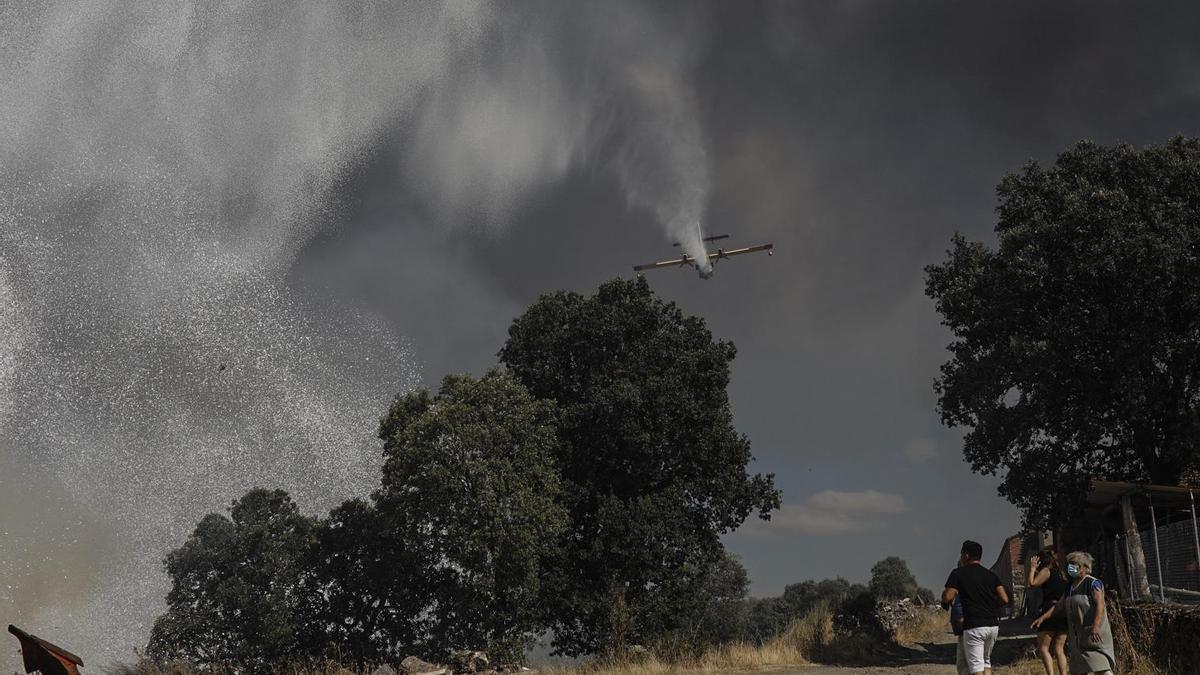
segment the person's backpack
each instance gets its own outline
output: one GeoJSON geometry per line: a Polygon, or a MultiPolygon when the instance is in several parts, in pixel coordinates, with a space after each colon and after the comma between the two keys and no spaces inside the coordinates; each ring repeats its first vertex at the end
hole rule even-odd
{"type": "Polygon", "coordinates": [[[950,623],[951,631],[957,636],[961,636],[963,632],[964,618],[964,612],[961,600],[956,594],[950,609],[950,623]]]}

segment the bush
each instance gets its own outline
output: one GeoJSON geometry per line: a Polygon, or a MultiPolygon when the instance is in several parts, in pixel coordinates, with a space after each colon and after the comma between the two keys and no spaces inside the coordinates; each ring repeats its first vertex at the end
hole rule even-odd
{"type": "Polygon", "coordinates": [[[913,599],[917,597],[919,588],[916,580],[903,559],[895,556],[891,556],[876,563],[871,570],[871,578],[868,585],[871,592],[875,597],[881,600],[896,600],[904,598],[913,599]]]}

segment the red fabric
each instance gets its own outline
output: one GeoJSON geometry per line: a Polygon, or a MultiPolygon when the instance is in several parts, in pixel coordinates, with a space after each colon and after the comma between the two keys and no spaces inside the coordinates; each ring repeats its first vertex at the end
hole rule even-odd
{"type": "Polygon", "coordinates": [[[83,665],[80,658],[59,647],[10,625],[8,629],[19,641],[26,673],[40,672],[44,675],[80,675],[77,666],[83,665]]]}

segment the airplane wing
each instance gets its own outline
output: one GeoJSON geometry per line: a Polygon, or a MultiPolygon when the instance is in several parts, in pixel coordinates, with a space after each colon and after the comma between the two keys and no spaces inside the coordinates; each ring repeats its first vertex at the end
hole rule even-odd
{"type": "MultiPolygon", "coordinates": [[[[707,254],[708,261],[714,262],[718,259],[751,253],[765,251],[773,255],[773,243],[758,245],[724,251],[711,252],[707,254]]],[[[683,257],[662,261],[634,266],[634,271],[642,271],[689,265],[695,266],[695,259],[690,256],[681,256],[683,257]]]]}
{"type": "Polygon", "coordinates": [[[632,268],[636,271],[641,271],[688,265],[694,265],[694,259],[688,255],[683,257],[666,261],[637,265],[632,268]]]}
{"type": "Polygon", "coordinates": [[[715,252],[708,254],[708,261],[715,261],[716,259],[757,252],[766,251],[773,254],[773,243],[764,244],[741,248],[715,252]]]}

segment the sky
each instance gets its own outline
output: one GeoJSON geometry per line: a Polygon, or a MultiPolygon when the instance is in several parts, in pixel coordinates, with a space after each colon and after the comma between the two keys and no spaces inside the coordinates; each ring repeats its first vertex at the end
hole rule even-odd
{"type": "Polygon", "coordinates": [[[973,475],[961,457],[961,431],[941,427],[932,386],[950,338],[923,292],[923,267],[941,260],[954,232],[991,243],[998,180],[1030,161],[1046,162],[1078,140],[1142,145],[1200,131],[1200,61],[1196,8],[1186,4],[881,2],[455,3],[393,7],[387,3],[229,3],[209,5],[20,2],[0,7],[0,483],[0,615],[101,661],[128,657],[144,641],[167,586],[160,562],[200,518],[256,485],[284,486],[311,513],[373,488],[379,460],[373,426],[393,395],[458,372],[481,373],[494,364],[510,321],[541,294],[563,289],[587,293],[639,263],[670,257],[696,221],[732,246],[773,241],[777,254],[723,260],[707,282],[685,269],[649,273],[653,289],[738,346],[730,392],[737,427],[754,444],[754,471],[774,473],[785,503],[769,524],[751,522],[724,540],[749,571],[754,596],[778,594],[788,582],[836,576],[864,582],[874,561],[894,554],[906,559],[922,584],[938,589],[966,537],[983,542],[986,559],[1020,526],[1018,513],[995,494],[996,478],[973,475]]]}

